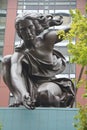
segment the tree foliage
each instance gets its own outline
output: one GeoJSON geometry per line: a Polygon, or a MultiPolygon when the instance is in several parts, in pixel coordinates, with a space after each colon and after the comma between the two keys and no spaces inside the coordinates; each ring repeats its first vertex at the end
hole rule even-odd
{"type": "Polygon", "coordinates": [[[74,127],[78,130],[87,130],[87,105],[83,106],[79,106],[79,108],[78,112],[75,116],[74,118],[75,120],[74,127]]]}
{"type": "Polygon", "coordinates": [[[86,17],[82,15],[80,11],[76,9],[75,11],[70,10],[71,16],[72,16],[72,20],[71,29],[67,35],[68,41],[69,39],[68,50],[71,55],[71,62],[73,62],[79,64],[83,66],[86,66],[87,64],[87,57],[86,59],[87,55],[87,19],[86,17]],[[75,40],[75,44],[72,43],[73,37],[75,40]]]}
{"type": "MultiPolygon", "coordinates": [[[[70,10],[70,11],[72,18],[71,30],[69,32],[66,37],[67,39],[68,37],[69,42],[68,46],[68,50],[71,56],[71,62],[82,65],[82,68],[86,66],[87,66],[87,5],[86,8],[86,14],[84,17],[78,9],[74,10],[76,11],[70,10]],[[73,37],[75,40],[75,44],[73,44],[72,39],[73,41],[73,37]]],[[[76,121],[74,125],[74,127],[78,130],[87,130],[87,105],[83,106],[80,105],[79,108],[79,110],[75,117],[75,121],[76,121]]],[[[85,84],[86,92],[84,95],[84,97],[87,97],[87,82],[85,79],[83,84],[85,84]]],[[[86,73],[87,75],[87,72],[86,73]]]]}
{"type": "Polygon", "coordinates": [[[2,130],[2,124],[0,122],[0,130],[2,130]]]}
{"type": "MultiPolygon", "coordinates": [[[[69,43],[67,47],[68,47],[68,51],[70,55],[70,59],[72,63],[80,64],[82,67],[81,72],[79,76],[80,77],[78,81],[80,81],[83,70],[84,67],[87,66],[87,16],[86,18],[87,14],[87,5],[85,10],[86,14],[85,15],[81,15],[83,14],[77,9],[73,10],[75,11],[71,10],[70,9],[70,13],[72,18],[71,28],[69,32],[65,37],[65,38],[69,40],[69,43]],[[75,44],[73,43],[73,39],[75,39],[75,44]]],[[[85,84],[85,88],[87,88],[87,81],[85,80],[84,79],[85,84]]],[[[87,97],[87,93],[86,92],[85,97],[87,97]]],[[[87,74],[87,71],[85,71],[85,74],[87,74]]]]}

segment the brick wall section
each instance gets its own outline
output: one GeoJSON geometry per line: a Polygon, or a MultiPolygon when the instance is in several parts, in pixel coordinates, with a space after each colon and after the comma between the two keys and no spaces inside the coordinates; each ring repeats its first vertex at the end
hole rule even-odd
{"type": "MultiPolygon", "coordinates": [[[[83,105],[87,104],[87,99],[84,99],[83,97],[84,91],[85,93],[84,86],[82,86],[82,87],[78,89],[76,97],[77,104],[78,102],[82,105],[83,105]]],[[[78,9],[83,13],[81,14],[85,14],[85,12],[86,0],[77,0],[77,9],[78,9]]],[[[78,79],[79,74],[80,72],[81,66],[77,65],[76,68],[76,78],[78,79]]],[[[82,79],[85,79],[86,77],[86,76],[83,72],[82,79]]]]}
{"type": "MultiPolygon", "coordinates": [[[[7,55],[8,54],[12,54],[14,49],[14,44],[15,32],[15,28],[14,27],[16,14],[17,8],[17,0],[8,0],[7,11],[6,23],[5,36],[4,43],[3,56],[7,55]]],[[[4,83],[2,79],[2,76],[0,79],[0,106],[3,107],[8,106],[9,98],[9,91],[7,87],[4,83]]]]}
{"type": "Polygon", "coordinates": [[[84,15],[86,3],[86,0],[77,0],[77,7],[80,11],[81,9],[81,11],[84,15]]]}

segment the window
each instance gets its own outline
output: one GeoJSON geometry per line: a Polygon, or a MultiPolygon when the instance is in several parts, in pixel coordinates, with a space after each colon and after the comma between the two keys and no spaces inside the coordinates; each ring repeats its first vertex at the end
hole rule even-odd
{"type": "Polygon", "coordinates": [[[33,8],[37,10],[42,9],[40,8],[51,10],[59,10],[62,9],[60,10],[67,9],[65,10],[69,9],[67,10],[74,8],[76,8],[76,0],[65,0],[67,1],[61,0],[54,0],[56,1],[52,0],[44,0],[46,1],[40,0],[18,0],[18,9],[25,10],[23,9],[30,10],[32,5],[32,11],[33,9],[33,8]],[[36,7],[33,6],[37,5],[36,6],[36,7]],[[45,7],[49,6],[48,7],[48,8],[45,7]]]}
{"type": "Polygon", "coordinates": [[[7,4],[7,0],[1,0],[0,3],[0,74],[1,72],[1,63],[3,50],[4,42],[5,26],[6,22],[6,10],[7,4]]]}

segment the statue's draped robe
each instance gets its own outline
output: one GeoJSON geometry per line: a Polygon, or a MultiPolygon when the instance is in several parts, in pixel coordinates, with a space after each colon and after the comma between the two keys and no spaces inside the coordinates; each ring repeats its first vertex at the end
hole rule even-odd
{"type": "MultiPolygon", "coordinates": [[[[52,64],[45,62],[43,62],[43,60],[37,58],[31,54],[29,50],[28,51],[27,49],[23,51],[23,58],[21,59],[21,63],[23,67],[22,74],[24,77],[26,82],[27,90],[29,91],[30,95],[32,98],[33,101],[37,96],[37,89],[41,83],[48,82],[48,81],[53,82],[59,85],[62,90],[63,94],[61,98],[61,100],[60,107],[64,107],[72,105],[75,97],[75,89],[73,84],[71,80],[67,78],[56,78],[56,75],[61,73],[65,70],[66,64],[65,58],[64,57],[59,51],[55,50],[53,50],[53,62],[52,64]]],[[[19,48],[21,47],[16,47],[16,51],[23,50],[19,48]]]]}

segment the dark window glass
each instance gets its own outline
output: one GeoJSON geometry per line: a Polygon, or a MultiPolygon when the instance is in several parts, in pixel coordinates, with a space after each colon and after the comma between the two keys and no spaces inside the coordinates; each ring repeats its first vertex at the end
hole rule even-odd
{"type": "Polygon", "coordinates": [[[0,10],[3,9],[7,9],[7,1],[9,0],[0,0],[0,10]]]}

